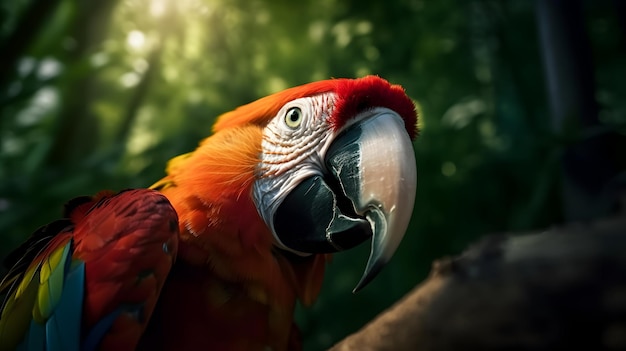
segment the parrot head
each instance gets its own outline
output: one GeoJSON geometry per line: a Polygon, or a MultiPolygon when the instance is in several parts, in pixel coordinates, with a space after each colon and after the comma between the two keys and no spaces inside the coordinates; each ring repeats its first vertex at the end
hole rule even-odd
{"type": "Polygon", "coordinates": [[[369,282],[391,258],[404,235],[413,211],[417,179],[417,173],[412,141],[417,135],[417,114],[413,103],[400,86],[391,84],[375,75],[357,79],[334,79],[315,82],[285,90],[256,101],[220,116],[214,127],[216,133],[243,125],[261,126],[262,138],[251,187],[251,195],[258,213],[272,233],[274,245],[280,249],[302,256],[346,250],[371,239],[371,251],[365,271],[355,290],[359,290],[369,282]]]}

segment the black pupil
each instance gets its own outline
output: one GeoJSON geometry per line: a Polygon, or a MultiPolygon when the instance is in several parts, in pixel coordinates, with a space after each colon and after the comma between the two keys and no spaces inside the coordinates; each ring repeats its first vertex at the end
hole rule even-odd
{"type": "Polygon", "coordinates": [[[289,114],[289,118],[291,122],[297,122],[299,119],[299,111],[296,109],[292,109],[289,114]]]}

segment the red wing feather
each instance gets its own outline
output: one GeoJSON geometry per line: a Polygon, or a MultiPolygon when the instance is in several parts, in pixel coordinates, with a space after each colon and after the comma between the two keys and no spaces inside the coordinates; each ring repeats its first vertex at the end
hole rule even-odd
{"type": "Polygon", "coordinates": [[[178,222],[177,215],[167,199],[156,191],[142,189],[124,191],[115,196],[110,196],[105,193],[96,196],[96,202],[84,213],[84,217],[77,223],[74,231],[75,249],[74,257],[85,262],[86,272],[86,289],[84,305],[84,323],[88,330],[97,324],[105,317],[113,313],[119,313],[101,344],[105,349],[123,347],[136,344],[151,315],[162,287],[175,259],[178,246],[178,222]],[[128,340],[132,336],[133,341],[128,340]]]}
{"type": "MultiPolygon", "coordinates": [[[[9,255],[4,263],[11,269],[0,285],[0,292],[7,291],[7,297],[12,296],[27,271],[41,270],[40,263],[47,259],[59,247],[59,243],[66,243],[72,238],[72,261],[84,263],[84,286],[80,285],[81,296],[84,287],[82,338],[81,343],[94,346],[99,345],[99,349],[134,349],[151,315],[162,287],[175,259],[178,246],[178,220],[176,212],[164,196],[154,190],[141,189],[123,191],[116,194],[108,191],[99,193],[92,197],[78,197],[66,203],[64,218],[39,229],[21,246],[9,255]]],[[[52,317],[62,320],[64,309],[56,308],[52,317]]],[[[73,292],[58,289],[65,295],[73,292]]],[[[58,302],[53,299],[49,302],[54,305],[58,302]]]]}

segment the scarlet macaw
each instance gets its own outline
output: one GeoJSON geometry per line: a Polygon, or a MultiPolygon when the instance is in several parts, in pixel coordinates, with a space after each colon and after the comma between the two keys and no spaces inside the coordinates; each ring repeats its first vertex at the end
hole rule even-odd
{"type": "Polygon", "coordinates": [[[65,218],[41,228],[6,259],[11,269],[0,285],[6,296],[0,314],[0,350],[130,350],[134,349],[191,350],[292,350],[301,348],[298,332],[292,318],[296,300],[307,306],[314,302],[320,290],[325,263],[330,253],[347,250],[371,238],[371,254],[356,291],[368,283],[393,255],[406,230],[413,208],[416,184],[416,168],[411,140],[417,135],[415,106],[401,87],[373,75],[358,79],[334,79],[315,82],[281,91],[221,115],[213,128],[214,134],[202,141],[195,151],[170,160],[165,177],[148,189],[125,190],[119,193],[105,192],[72,200],[66,206],[65,218]]]}

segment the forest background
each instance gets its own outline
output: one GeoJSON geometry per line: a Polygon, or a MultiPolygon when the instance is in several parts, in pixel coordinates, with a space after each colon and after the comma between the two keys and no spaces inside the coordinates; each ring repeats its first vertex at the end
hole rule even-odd
{"type": "Polygon", "coordinates": [[[166,162],[173,156],[193,150],[201,139],[209,135],[216,115],[268,94],[314,80],[375,74],[403,86],[419,107],[421,134],[415,143],[419,177],[417,201],[409,231],[393,260],[373,283],[357,295],[350,293],[364,268],[369,245],[336,255],[329,268],[321,296],[313,308],[298,308],[297,317],[308,351],[326,348],[363,325],[425,278],[434,259],[459,252],[485,234],[523,231],[606,216],[618,209],[620,192],[624,189],[626,162],[626,1],[538,0],[404,0],[386,1],[364,0],[107,0],[12,0],[0,4],[0,258],[4,256],[39,226],[58,217],[66,199],[100,190],[148,186],[163,176],[166,162]]]}

